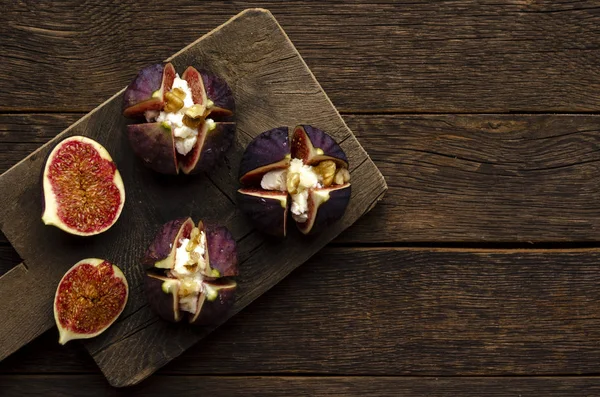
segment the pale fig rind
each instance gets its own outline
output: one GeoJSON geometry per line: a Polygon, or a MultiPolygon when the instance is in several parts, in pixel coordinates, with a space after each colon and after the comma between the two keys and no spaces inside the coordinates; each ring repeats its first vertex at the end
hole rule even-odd
{"type": "Polygon", "coordinates": [[[195,315],[190,318],[190,323],[194,325],[211,325],[223,319],[232,307],[235,301],[235,293],[238,285],[234,282],[222,284],[211,283],[207,282],[206,286],[212,290],[204,294],[203,301],[201,306],[195,315]]]}
{"type": "Polygon", "coordinates": [[[232,304],[235,282],[221,278],[234,276],[238,274],[238,263],[236,243],[233,237],[226,227],[199,222],[197,226],[200,232],[204,232],[206,244],[204,257],[206,261],[206,267],[199,269],[197,274],[201,274],[203,287],[197,297],[198,307],[194,314],[180,309],[180,294],[181,280],[175,276],[171,269],[175,269],[176,251],[181,238],[190,238],[194,224],[191,218],[181,218],[169,222],[163,225],[147,251],[142,263],[148,267],[146,278],[146,292],[150,306],[159,317],[171,322],[178,322],[186,318],[194,324],[206,324],[216,322],[232,304]],[[219,297],[219,302],[212,302],[219,297]]]}
{"type": "Polygon", "coordinates": [[[288,192],[268,191],[257,189],[246,188],[244,189],[239,189],[237,193],[237,204],[239,209],[249,217],[252,224],[259,230],[267,234],[278,237],[285,237],[286,233],[288,208],[288,192]]]}
{"type": "Polygon", "coordinates": [[[345,212],[351,196],[351,184],[345,184],[331,188],[321,188],[313,189],[309,192],[309,196],[308,200],[309,204],[309,216],[306,222],[302,223],[296,222],[298,229],[304,234],[313,234],[319,232],[341,218],[345,212]]]}
{"type": "Polygon", "coordinates": [[[171,127],[164,123],[157,122],[149,123],[128,125],[127,128],[128,137],[134,152],[144,163],[148,167],[160,173],[174,175],[178,174],[179,170],[174,139],[171,131],[171,127]]]}
{"type": "Polygon", "coordinates": [[[142,69],[126,89],[123,96],[123,114],[127,117],[139,117],[143,116],[144,112],[150,110],[161,110],[164,105],[164,93],[170,89],[173,83],[175,76],[175,71],[171,63],[165,65],[161,64],[152,65],[142,69]]]}
{"type": "Polygon", "coordinates": [[[121,270],[116,266],[102,259],[96,258],[88,258],[80,261],[73,266],[64,274],[59,283],[55,294],[53,307],[54,317],[59,333],[59,343],[63,345],[71,340],[92,338],[101,334],[115,322],[125,308],[128,299],[129,289],[127,281],[121,270]],[[90,283],[109,289],[105,293],[111,297],[107,299],[105,295],[100,302],[109,302],[108,313],[102,313],[106,318],[98,318],[98,310],[93,311],[93,305],[102,304],[92,300],[97,299],[95,289],[89,287],[90,283]],[[68,295],[77,293],[93,293],[93,296],[83,296],[78,299],[68,299],[68,295]],[[90,275],[87,266],[95,270],[102,271],[101,278],[97,280],[98,274],[90,275]],[[77,279],[82,274],[73,274],[80,271],[94,280],[85,280],[77,279]],[[89,321],[103,321],[99,324],[95,324],[92,329],[81,329],[86,326],[90,327],[89,321]],[[77,282],[82,285],[74,286],[77,282]],[[87,302],[92,301],[92,306],[87,302]]]}
{"type": "Polygon", "coordinates": [[[241,161],[239,170],[240,182],[244,185],[249,185],[259,183],[262,176],[268,172],[278,168],[285,168],[289,165],[290,157],[289,132],[288,127],[279,127],[264,132],[259,135],[249,143],[244,153],[241,161]]]}
{"type": "MultiPolygon", "coordinates": [[[[49,154],[42,175],[43,208],[42,221],[47,225],[51,225],[71,234],[82,236],[92,236],[104,232],[114,225],[119,218],[125,204],[125,188],[120,174],[108,151],[99,143],[89,138],[81,136],[71,136],[59,142],[49,154]],[[88,181],[89,189],[85,194],[94,194],[99,197],[98,207],[95,212],[90,210],[86,200],[76,200],[69,196],[67,189],[61,186],[54,178],[61,178],[60,173],[74,172],[72,167],[79,167],[78,162],[73,161],[73,157],[78,154],[86,157],[86,161],[82,162],[84,167],[95,161],[95,167],[82,177],[92,178],[95,182],[88,181]],[[75,145],[80,152],[63,154],[63,150],[67,150],[71,145],[75,145]],[[83,220],[78,216],[83,213],[88,217],[83,220]],[[76,211],[75,215],[67,211],[76,211]]],[[[73,183],[78,181],[70,177],[63,180],[62,183],[73,183]]],[[[79,184],[75,188],[81,191],[83,185],[79,184]]]]}

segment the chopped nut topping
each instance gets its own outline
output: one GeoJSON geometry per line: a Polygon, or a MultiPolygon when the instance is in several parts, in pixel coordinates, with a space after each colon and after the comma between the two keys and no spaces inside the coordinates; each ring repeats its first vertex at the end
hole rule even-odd
{"type": "Polygon", "coordinates": [[[186,264],[184,266],[191,272],[195,272],[195,270],[198,264],[195,262],[190,258],[186,264]]]}
{"type": "MultiPolygon", "coordinates": [[[[184,105],[183,99],[182,99],[174,93],[171,91],[172,92],[167,92],[165,95],[166,105],[165,103],[164,111],[169,113],[174,112],[176,112],[181,109],[184,105]]],[[[177,90],[176,88],[174,91],[177,90]]]]}
{"type": "Polygon", "coordinates": [[[291,194],[297,194],[298,192],[298,188],[300,181],[300,175],[296,173],[288,173],[286,183],[288,192],[291,194]]]}
{"type": "Polygon", "coordinates": [[[198,228],[197,227],[193,227],[190,234],[190,241],[194,241],[197,242],[200,235],[200,232],[198,228]]]}
{"type": "Polygon", "coordinates": [[[197,118],[191,118],[186,113],[183,117],[183,124],[191,128],[195,129],[199,127],[204,121],[205,120],[201,117],[197,118]]]}
{"type": "Polygon", "coordinates": [[[180,99],[183,100],[186,98],[186,93],[180,88],[174,88],[171,90],[171,94],[172,93],[180,99]]]}
{"type": "Polygon", "coordinates": [[[334,177],[336,173],[336,166],[335,162],[330,160],[326,160],[321,162],[314,168],[315,172],[321,176],[323,180],[322,184],[325,187],[329,187],[333,183],[334,177]]]}
{"type": "Polygon", "coordinates": [[[190,294],[194,292],[194,288],[193,283],[189,282],[191,281],[185,280],[187,281],[182,282],[179,291],[179,295],[181,296],[185,296],[190,294]]]}
{"type": "Polygon", "coordinates": [[[188,252],[192,252],[195,248],[196,245],[192,239],[190,239],[187,244],[185,250],[188,252]]]}
{"type": "Polygon", "coordinates": [[[194,104],[194,105],[190,107],[185,110],[185,115],[193,119],[202,118],[204,118],[206,107],[200,104],[194,104]]]}
{"type": "Polygon", "coordinates": [[[340,168],[335,175],[334,182],[336,185],[340,185],[346,183],[350,181],[350,175],[349,171],[345,168],[340,168]]]}

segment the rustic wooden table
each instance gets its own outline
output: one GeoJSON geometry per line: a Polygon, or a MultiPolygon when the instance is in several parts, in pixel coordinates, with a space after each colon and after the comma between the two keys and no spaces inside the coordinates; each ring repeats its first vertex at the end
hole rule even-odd
{"type": "MultiPolygon", "coordinates": [[[[600,1],[508,1],[503,5],[485,1],[406,1],[370,3],[365,1],[197,2],[66,0],[44,3],[25,1],[4,1],[0,29],[0,170],[2,173],[127,84],[140,67],[165,58],[245,8],[260,6],[272,11],[346,121],[385,176],[390,189],[381,203],[319,254],[213,334],[133,389],[111,389],[85,350],[77,343],[59,347],[54,329],[0,363],[1,395],[47,394],[130,394],[133,390],[145,395],[192,392],[199,395],[424,395],[590,395],[600,393],[600,295],[600,186],[600,72],[600,1]]],[[[4,236],[0,236],[0,275],[21,261],[4,236]]]]}

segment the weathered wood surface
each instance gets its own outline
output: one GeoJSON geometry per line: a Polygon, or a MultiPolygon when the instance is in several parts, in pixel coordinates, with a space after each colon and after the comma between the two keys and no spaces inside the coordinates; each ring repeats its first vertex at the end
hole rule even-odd
{"type": "MultiPolygon", "coordinates": [[[[475,114],[470,113],[599,113],[600,14],[598,1],[406,1],[286,2],[192,1],[74,1],[36,2],[24,0],[4,4],[0,29],[0,173],[8,169],[128,83],[139,68],[173,53],[245,7],[257,5],[271,9],[347,122],[386,177],[391,188],[382,203],[334,241],[347,245],[436,245],[450,243],[457,247],[499,242],[504,248],[532,243],[598,246],[597,115],[475,114]]],[[[596,250],[493,252],[493,259],[469,250],[450,251],[442,260],[424,248],[406,257],[409,250],[363,249],[353,261],[354,248],[335,248],[310,261],[232,320],[134,390],[111,390],[82,345],[58,347],[53,329],[0,364],[0,394],[140,394],[207,391],[212,395],[299,395],[468,395],[598,395],[597,378],[571,376],[598,373],[598,254],[596,250]],[[382,286],[374,297],[358,300],[360,309],[373,302],[384,307],[374,318],[384,319],[381,325],[352,309],[346,297],[357,297],[356,285],[382,286]],[[364,367],[364,375],[478,375],[474,378],[303,377],[276,377],[277,373],[355,375],[364,367]],[[348,262],[335,276],[343,275],[340,287],[331,289],[332,269],[322,281],[320,272],[343,254],[348,262]],[[250,378],[197,376],[253,373],[276,376],[250,378]],[[416,317],[416,321],[396,323],[382,313],[416,317]],[[388,305],[401,299],[412,302],[407,308],[388,305]],[[340,329],[354,344],[339,343],[340,329]],[[520,377],[484,378],[480,376],[512,374],[520,377]],[[522,375],[571,375],[537,378],[522,375]],[[400,342],[391,349],[389,338],[400,342]],[[386,364],[399,373],[386,372],[386,364]]],[[[21,261],[0,232],[0,275],[21,261]]]]}
{"type": "Polygon", "coordinates": [[[370,2],[364,1],[325,2],[291,1],[280,2],[204,1],[185,0],[176,3],[153,0],[140,2],[96,1],[82,3],[71,0],[52,2],[19,1],[2,11],[5,23],[0,24],[0,88],[0,110],[36,111],[41,110],[88,110],[126,85],[139,68],[158,59],[163,59],[245,8],[257,6],[269,8],[279,20],[338,108],[344,111],[380,111],[413,112],[596,111],[600,109],[600,82],[597,65],[600,60],[598,49],[600,17],[596,1],[547,0],[543,1],[512,0],[503,2],[462,0],[437,2],[423,0],[370,2]]]}
{"type": "MultiPolygon", "coordinates": [[[[600,115],[380,115],[374,116],[346,115],[345,119],[388,181],[389,191],[385,198],[375,209],[340,236],[336,241],[346,243],[477,242],[594,242],[600,239],[600,136],[600,115]]],[[[70,114],[47,115],[0,115],[0,145],[7,145],[8,151],[0,159],[0,169],[7,169],[78,117],[70,114]],[[23,127],[30,124],[36,126],[29,131],[23,127]]]]}
{"type": "Polygon", "coordinates": [[[72,264],[85,257],[102,257],[118,265],[126,274],[130,288],[129,301],[122,315],[112,327],[100,336],[86,342],[86,346],[112,385],[125,386],[139,382],[211,332],[215,327],[196,328],[173,326],[157,319],[148,307],[143,290],[144,271],[138,262],[156,230],[165,221],[183,216],[217,221],[228,226],[238,242],[241,273],[236,301],[228,316],[232,316],[274,285],[330,241],[372,207],[387,189],[383,178],[343,121],[271,14],[264,10],[247,10],[170,58],[179,71],[190,65],[217,72],[231,85],[236,101],[237,138],[221,166],[206,178],[161,178],[145,168],[132,154],[124,134],[126,120],[120,115],[121,95],[117,95],[75,123],[66,131],[1,176],[0,191],[6,192],[0,199],[0,227],[26,264],[12,269],[0,279],[0,312],[9,313],[0,330],[0,358],[5,357],[53,325],[51,302],[58,280],[72,264]],[[254,136],[275,126],[301,124],[316,125],[331,134],[345,150],[351,165],[353,191],[350,203],[343,218],[316,238],[303,238],[293,231],[281,244],[256,235],[246,220],[235,208],[234,194],[239,186],[237,168],[245,147],[254,136]],[[106,147],[118,166],[126,187],[127,200],[119,222],[107,232],[86,241],[69,237],[57,229],[44,226],[40,221],[40,175],[46,155],[57,141],[69,135],[85,135],[97,140],[106,147]],[[36,294],[31,295],[28,285],[36,285],[36,294]]]}
{"type": "MultiPolygon", "coordinates": [[[[321,252],[209,337],[190,349],[159,372],[170,375],[295,373],[347,375],[419,375],[442,376],[472,375],[483,376],[578,374],[596,374],[600,355],[600,294],[599,249],[573,250],[499,250],[328,248],[321,252]]],[[[57,332],[53,330],[0,364],[0,373],[46,373],[97,372],[91,359],[82,359],[83,349],[75,345],[60,347],[56,344],[57,332]],[[47,355],[40,355],[37,350],[46,344],[47,355]]]]}
{"type": "Polygon", "coordinates": [[[100,376],[88,375],[57,376],[33,375],[31,376],[0,376],[0,384],[8,384],[2,390],[12,396],[62,395],[75,395],[83,397],[100,395],[107,396],[124,396],[137,395],[150,396],[181,395],[203,395],[231,397],[238,396],[248,397],[323,396],[341,396],[424,397],[453,397],[457,396],[474,397],[486,396],[493,397],[507,396],[588,397],[600,394],[600,380],[596,377],[578,377],[556,378],[547,377],[515,378],[440,378],[418,377],[293,377],[273,376],[269,377],[209,376],[198,377],[182,376],[155,376],[142,384],[126,390],[111,389],[100,376]]]}

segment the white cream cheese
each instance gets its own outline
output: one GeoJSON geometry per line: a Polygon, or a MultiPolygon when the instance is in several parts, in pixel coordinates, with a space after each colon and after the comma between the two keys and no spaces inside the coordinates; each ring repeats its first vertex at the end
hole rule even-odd
{"type": "Polygon", "coordinates": [[[201,232],[199,243],[192,252],[195,252],[200,256],[196,267],[185,266],[190,259],[190,252],[186,251],[186,247],[189,241],[187,238],[180,239],[180,245],[177,249],[175,255],[175,265],[171,272],[180,282],[180,301],[179,299],[180,310],[195,313],[197,308],[198,297],[204,290],[203,277],[201,270],[205,268],[205,255],[206,237],[204,232],[201,232]]]}
{"type": "Polygon", "coordinates": [[[287,169],[277,169],[279,170],[270,171],[264,175],[261,181],[261,187],[266,190],[273,190],[286,191],[287,189],[286,183],[287,175],[287,169]]]}
{"type": "Polygon", "coordinates": [[[171,89],[177,88],[181,89],[185,94],[184,103],[183,107],[179,111],[168,113],[164,111],[161,111],[156,119],[157,122],[165,122],[171,127],[175,140],[176,149],[178,153],[185,155],[189,153],[197,141],[198,130],[187,126],[183,123],[183,119],[186,110],[194,105],[191,91],[186,80],[180,78],[177,73],[171,89]]]}
{"type": "Polygon", "coordinates": [[[314,171],[313,166],[304,165],[302,160],[294,158],[291,161],[287,169],[280,169],[268,172],[263,177],[261,181],[261,187],[266,190],[273,190],[288,191],[287,182],[287,178],[291,175],[299,175],[299,182],[296,188],[297,193],[291,195],[292,200],[291,209],[293,219],[301,223],[305,222],[308,217],[308,193],[310,188],[321,187],[322,177],[314,171]]]}
{"type": "Polygon", "coordinates": [[[314,170],[312,166],[304,165],[302,160],[294,158],[292,159],[288,168],[288,173],[294,173],[299,174],[300,180],[298,188],[300,190],[316,187],[319,181],[319,176],[314,170]]]}

